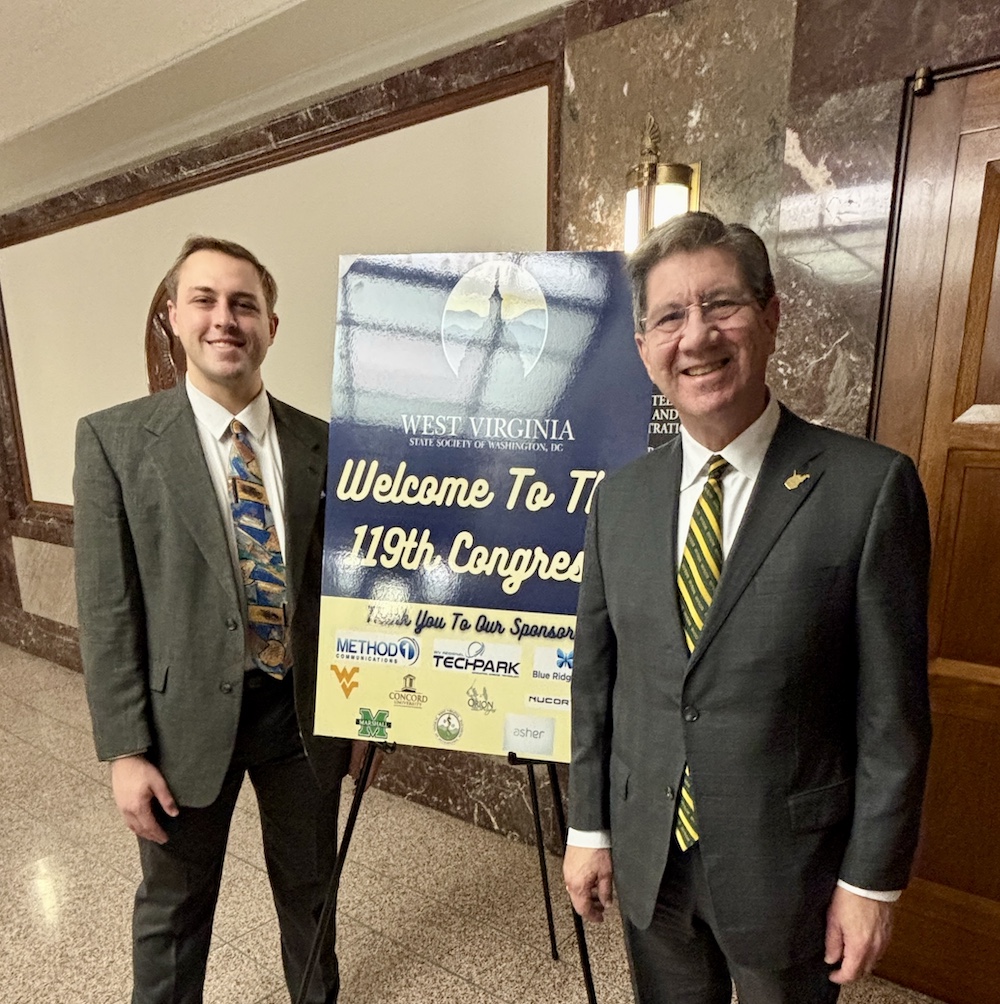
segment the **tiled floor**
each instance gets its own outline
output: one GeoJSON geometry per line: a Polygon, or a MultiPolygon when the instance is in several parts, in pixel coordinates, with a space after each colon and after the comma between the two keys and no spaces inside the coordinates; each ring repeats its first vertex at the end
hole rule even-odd
{"type": "MultiPolygon", "coordinates": [[[[134,840],[116,816],[105,766],[94,761],[81,676],[0,644],[0,1003],[5,1004],[110,1004],[127,1001],[129,993],[129,914],[138,871],[134,840]]],[[[586,1001],[565,897],[557,895],[556,914],[561,961],[550,960],[535,850],[374,789],[366,795],[341,888],[338,933],[343,975],[342,1004],[427,1004],[431,1002],[529,1004],[586,1001]]],[[[289,1000],[281,978],[276,921],[263,868],[254,800],[245,790],[237,810],[216,924],[206,995],[208,1004],[280,1004],[289,1000]]],[[[599,1004],[627,1004],[631,999],[617,918],[587,932],[599,1004]]],[[[930,999],[872,979],[842,995],[842,1004],[927,1004],[930,999]]],[[[556,889],[561,892],[556,858],[549,858],[556,889]]]]}

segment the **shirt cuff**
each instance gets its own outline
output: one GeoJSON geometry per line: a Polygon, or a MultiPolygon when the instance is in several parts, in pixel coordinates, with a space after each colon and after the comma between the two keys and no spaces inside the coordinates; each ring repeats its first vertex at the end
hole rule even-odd
{"type": "Polygon", "coordinates": [[[586,831],[569,828],[567,838],[567,845],[571,846],[595,849],[606,849],[611,847],[611,835],[609,830],[586,831]]]}
{"type": "Polygon", "coordinates": [[[842,880],[838,880],[838,886],[857,895],[870,899],[885,902],[895,902],[901,896],[901,890],[887,891],[876,891],[860,888],[852,885],[842,880]]]}

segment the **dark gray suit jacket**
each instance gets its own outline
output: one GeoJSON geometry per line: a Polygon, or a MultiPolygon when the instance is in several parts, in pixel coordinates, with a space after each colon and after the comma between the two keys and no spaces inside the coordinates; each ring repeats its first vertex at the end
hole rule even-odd
{"type": "MultiPolygon", "coordinates": [[[[83,418],[78,425],[74,482],[75,553],[81,647],[98,757],[105,760],[144,749],[162,771],[177,802],[202,807],[215,800],[231,759],[240,713],[245,664],[245,601],[233,567],[226,529],[201,446],[184,385],[83,418]]],[[[312,736],[322,553],[327,444],[326,423],[271,398],[284,472],[287,565],[292,613],[295,697],[301,732],[317,776],[328,787],[339,783],[344,770],[344,742],[312,736]]]]}
{"type": "Polygon", "coordinates": [[[570,774],[570,824],[582,830],[611,829],[616,884],[622,909],[639,928],[648,926],[668,854],[677,851],[671,835],[676,793],[685,761],[691,763],[704,862],[724,950],[739,964],[781,968],[822,946],[825,912],[838,877],[863,889],[890,890],[905,886],[916,842],[929,743],[926,616],[929,539],[925,497],[911,460],[884,447],[806,423],[784,409],[696,648],[689,656],[681,627],[676,585],[677,504],[682,464],[681,438],[625,467],[602,484],[590,517],[580,597],[572,689],[573,753],[570,774]],[[810,476],[792,490],[783,484],[793,471],[810,476]]]}

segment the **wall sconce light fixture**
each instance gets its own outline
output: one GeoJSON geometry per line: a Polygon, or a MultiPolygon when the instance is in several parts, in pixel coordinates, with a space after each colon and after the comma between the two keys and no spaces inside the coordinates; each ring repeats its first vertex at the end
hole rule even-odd
{"type": "Polygon", "coordinates": [[[659,162],[659,129],[652,114],[647,114],[642,142],[640,162],[629,169],[627,179],[624,250],[629,253],[635,249],[648,231],[675,215],[698,209],[700,201],[700,163],[690,165],[659,162]]]}

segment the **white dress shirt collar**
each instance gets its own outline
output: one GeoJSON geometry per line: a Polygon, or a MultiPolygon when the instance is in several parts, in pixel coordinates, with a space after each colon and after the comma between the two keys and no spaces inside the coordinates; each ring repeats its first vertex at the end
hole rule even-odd
{"type": "Polygon", "coordinates": [[[680,430],[683,458],[681,485],[682,492],[705,474],[710,457],[720,454],[737,471],[748,479],[751,483],[755,482],[780,418],[780,407],[774,394],[768,391],[769,400],[762,414],[745,430],[730,443],[718,451],[712,451],[695,440],[682,425],[680,430]]]}
{"type": "Polygon", "coordinates": [[[221,441],[227,437],[230,425],[234,417],[248,429],[255,441],[262,442],[271,421],[271,409],[266,391],[262,388],[260,392],[238,415],[234,416],[227,409],[185,380],[186,389],[196,420],[208,430],[216,440],[221,441]]]}

